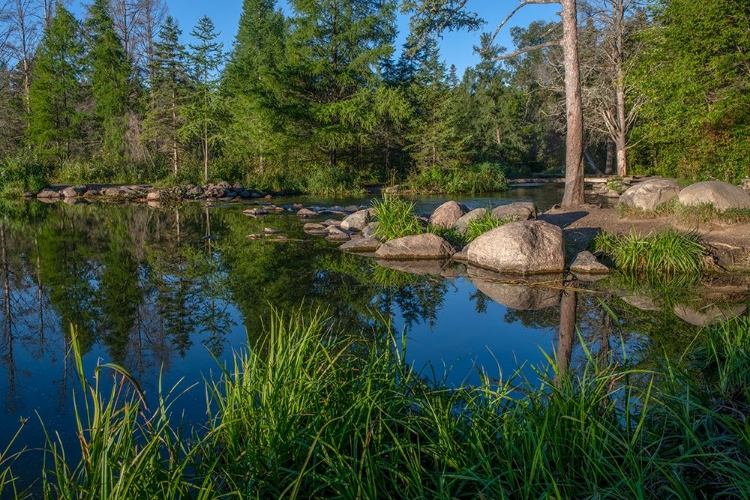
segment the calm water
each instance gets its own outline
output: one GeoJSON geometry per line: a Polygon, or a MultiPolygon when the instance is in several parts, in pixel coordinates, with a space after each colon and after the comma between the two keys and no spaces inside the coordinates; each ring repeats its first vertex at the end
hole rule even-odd
{"type": "MultiPolygon", "coordinates": [[[[530,288],[459,265],[435,270],[438,274],[415,274],[379,267],[370,259],[338,252],[336,245],[302,233],[302,223],[292,214],[250,219],[241,213],[248,206],[188,204],[175,208],[153,208],[137,205],[47,205],[36,202],[5,206],[0,223],[0,368],[0,450],[4,447],[23,419],[29,419],[17,445],[39,450],[44,443],[40,419],[50,432],[58,432],[71,451],[76,450],[72,394],[77,384],[67,352],[71,324],[75,325],[83,347],[86,372],[92,374],[97,363],[112,362],[125,366],[153,397],[161,374],[164,387],[189,387],[218,372],[215,357],[222,361],[259,335],[273,308],[284,311],[300,307],[325,310],[340,325],[355,331],[382,331],[387,322],[407,343],[407,360],[425,375],[456,385],[477,382],[480,368],[493,378],[507,378],[517,371],[533,381],[548,355],[574,364],[584,356],[572,327],[579,327],[582,340],[596,353],[619,358],[624,344],[632,357],[645,365],[665,352],[679,355],[701,330],[695,324],[730,310],[744,315],[749,302],[746,276],[711,284],[692,282],[654,291],[624,280],[610,279],[602,283],[571,283],[564,294],[560,285],[530,288]],[[249,241],[247,234],[261,232],[265,226],[283,230],[294,242],[249,241]],[[617,314],[614,319],[603,305],[617,314]]],[[[462,199],[471,208],[509,202],[511,198],[534,199],[542,210],[561,200],[561,188],[521,189],[496,197],[462,199]]],[[[179,398],[187,422],[200,422],[205,416],[204,393],[200,387],[179,398]]],[[[39,477],[42,453],[31,451],[13,471],[29,483],[39,477]]],[[[369,204],[368,200],[273,200],[279,203],[298,201],[311,205],[369,204]]],[[[446,198],[417,199],[420,212],[428,213],[446,198]]]]}

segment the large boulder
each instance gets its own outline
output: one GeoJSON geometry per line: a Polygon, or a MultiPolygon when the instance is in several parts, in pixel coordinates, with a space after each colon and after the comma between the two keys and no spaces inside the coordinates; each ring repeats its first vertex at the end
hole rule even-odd
{"type": "Polygon", "coordinates": [[[428,259],[445,259],[450,258],[454,251],[452,246],[446,241],[438,235],[431,233],[403,237],[392,240],[381,245],[376,252],[377,257],[383,259],[407,260],[428,259]]]}
{"type": "Polygon", "coordinates": [[[474,220],[478,219],[484,216],[487,212],[487,208],[478,208],[468,212],[456,221],[454,227],[460,234],[464,234],[468,228],[469,224],[474,220]]]}
{"type": "Polygon", "coordinates": [[[61,193],[55,190],[51,189],[47,189],[45,188],[40,191],[37,195],[38,200],[39,199],[58,199],[62,197],[61,193]]]}
{"type": "Polygon", "coordinates": [[[341,227],[348,230],[351,229],[355,229],[361,231],[369,224],[371,217],[371,213],[369,209],[357,211],[347,216],[341,223],[341,227]]]}
{"type": "Polygon", "coordinates": [[[519,221],[524,221],[537,217],[537,208],[533,202],[514,202],[514,203],[503,205],[496,207],[492,210],[492,216],[497,219],[511,219],[519,221]]]}
{"type": "Polygon", "coordinates": [[[690,206],[695,206],[703,204],[712,204],[716,210],[721,212],[731,209],[750,209],[750,195],[740,187],[735,186],[719,181],[706,181],[693,184],[684,188],[679,195],[679,199],[680,203],[690,206]]]}
{"type": "Polygon", "coordinates": [[[677,197],[680,192],[680,188],[673,179],[654,179],[639,183],[629,188],[620,196],[619,201],[625,205],[646,211],[654,211],[658,206],[668,202],[677,197]]]}
{"type": "Polygon", "coordinates": [[[429,223],[435,226],[439,226],[447,228],[453,227],[456,223],[468,210],[465,206],[454,201],[449,201],[437,207],[429,219],[429,223]]]}
{"type": "Polygon", "coordinates": [[[468,245],[468,259],[469,263],[485,268],[500,272],[532,274],[563,272],[565,264],[565,255],[562,228],[543,221],[534,220],[509,223],[489,231],[480,236],[468,245]]]}

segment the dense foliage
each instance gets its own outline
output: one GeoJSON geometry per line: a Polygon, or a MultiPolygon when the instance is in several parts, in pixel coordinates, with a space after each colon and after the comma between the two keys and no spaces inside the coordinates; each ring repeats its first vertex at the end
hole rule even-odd
{"type": "MultiPolygon", "coordinates": [[[[460,75],[440,57],[439,29],[479,29],[481,21],[453,0],[324,2],[292,1],[283,13],[274,0],[244,0],[232,51],[225,53],[211,20],[204,16],[185,38],[175,19],[167,15],[164,0],[139,0],[137,10],[128,10],[128,2],[92,1],[80,21],[60,2],[29,0],[0,7],[0,143],[8,165],[16,158],[33,158],[38,167],[32,180],[19,180],[17,174],[0,176],[6,194],[35,188],[41,179],[75,182],[105,181],[196,182],[223,179],[304,192],[335,178],[334,192],[342,192],[364,182],[408,182],[417,189],[448,192],[489,191],[502,187],[502,178],[540,172],[560,173],[564,160],[565,117],[562,49],[554,41],[562,35],[559,22],[539,22],[509,30],[518,53],[511,56],[487,32],[475,48],[482,60],[460,75]],[[413,16],[404,47],[396,47],[398,8],[413,16]]],[[[747,27],[749,7],[741,0],[661,0],[647,4],[633,0],[589,0],[579,3],[579,42],[587,164],[594,171],[645,173],[735,181],[748,173],[750,118],[747,93],[750,44],[747,27]]]]}

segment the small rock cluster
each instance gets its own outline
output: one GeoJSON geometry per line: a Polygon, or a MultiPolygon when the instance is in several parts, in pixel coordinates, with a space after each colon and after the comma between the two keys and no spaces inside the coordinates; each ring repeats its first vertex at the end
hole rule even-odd
{"type": "Polygon", "coordinates": [[[271,194],[244,187],[240,184],[231,184],[225,181],[214,184],[210,184],[203,186],[190,185],[178,187],[164,188],[155,188],[143,185],[129,185],[107,186],[94,185],[59,188],[50,187],[42,190],[36,194],[36,198],[43,202],[52,203],[62,200],[68,203],[81,203],[91,199],[104,198],[126,201],[140,201],[152,203],[187,200],[226,201],[267,198],[272,198],[271,194]]]}

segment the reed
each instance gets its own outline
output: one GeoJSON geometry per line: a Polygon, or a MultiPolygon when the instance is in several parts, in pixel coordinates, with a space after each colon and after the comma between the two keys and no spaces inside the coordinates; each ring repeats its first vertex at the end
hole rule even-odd
{"type": "Polygon", "coordinates": [[[375,231],[375,236],[384,241],[387,241],[405,236],[419,234],[423,232],[421,223],[414,213],[414,208],[415,204],[394,196],[384,196],[381,200],[373,200],[374,218],[379,222],[375,231]]]}
{"type": "MultiPolygon", "coordinates": [[[[301,309],[286,316],[273,312],[262,337],[222,366],[220,379],[206,381],[208,420],[187,438],[169,422],[171,403],[180,395],[170,391],[150,410],[127,372],[110,364],[97,367],[91,385],[85,378],[74,335],[74,356],[86,397],[78,407],[82,459],[74,461],[58,442],[48,441],[48,453],[53,467],[45,475],[45,495],[49,498],[517,498],[747,498],[750,484],[750,437],[745,418],[749,408],[746,401],[733,399],[730,412],[710,375],[698,381],[694,374],[667,362],[658,371],[629,368],[626,361],[603,363],[583,345],[583,358],[573,369],[552,356],[536,370],[538,380],[527,380],[518,375],[499,380],[484,370],[478,386],[447,387],[434,372],[417,373],[405,361],[406,342],[387,329],[376,335],[340,331],[320,312],[307,314],[301,309]],[[100,382],[106,369],[116,378],[110,391],[100,382]]],[[[729,360],[737,345],[725,343],[748,323],[744,320],[718,327],[710,359],[719,361],[726,380],[747,380],[745,359],[729,360]]]]}

